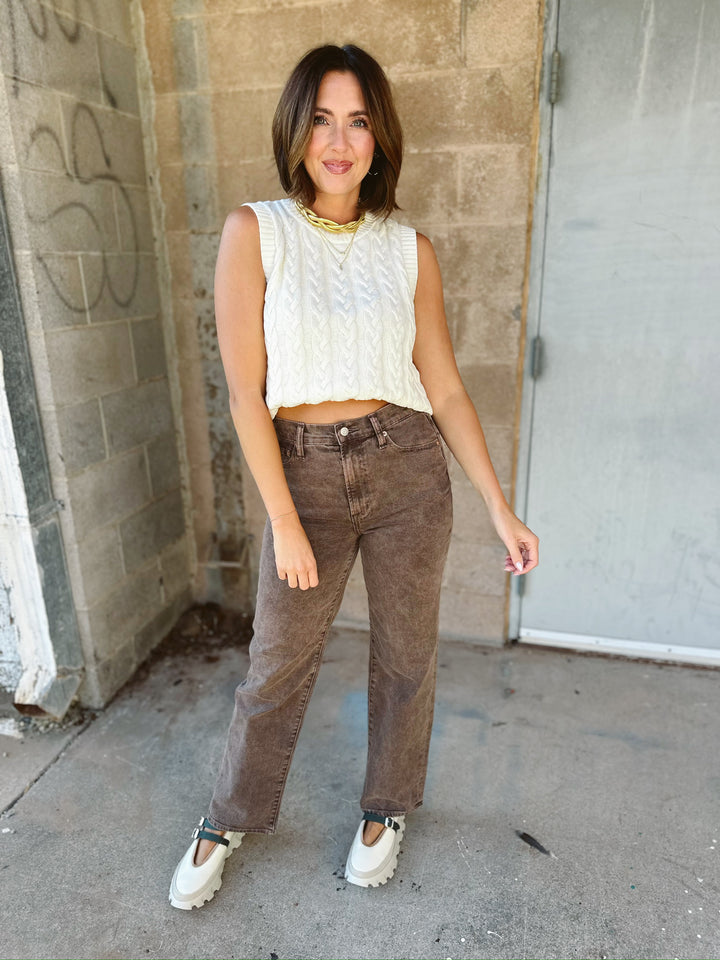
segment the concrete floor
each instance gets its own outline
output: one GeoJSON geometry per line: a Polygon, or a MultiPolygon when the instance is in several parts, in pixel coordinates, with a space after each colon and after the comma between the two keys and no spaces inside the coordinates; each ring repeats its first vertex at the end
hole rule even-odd
{"type": "Polygon", "coordinates": [[[180,654],[158,661],[91,722],[61,731],[52,748],[45,734],[0,735],[1,769],[14,771],[0,825],[0,956],[7,958],[561,958],[718,958],[720,951],[720,804],[718,671],[570,655],[531,648],[485,649],[444,642],[425,806],[410,817],[397,873],[389,885],[373,890],[356,889],[341,878],[345,855],[357,825],[364,759],[366,635],[335,629],[291,770],[280,826],[275,837],[251,836],[228,862],[221,891],[202,910],[176,911],[166,901],[170,876],[209,797],[237,682],[248,665],[245,648],[180,654]],[[522,841],[517,832],[529,834],[550,852],[546,855],[522,841]]]}

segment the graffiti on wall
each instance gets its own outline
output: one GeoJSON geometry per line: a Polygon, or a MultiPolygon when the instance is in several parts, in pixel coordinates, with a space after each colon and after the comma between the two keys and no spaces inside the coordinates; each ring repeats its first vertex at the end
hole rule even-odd
{"type": "MultiPolygon", "coordinates": [[[[140,265],[137,219],[128,189],[114,172],[98,112],[89,103],[76,101],[72,107],[67,135],[68,151],[66,156],[61,131],[48,123],[33,125],[25,146],[25,162],[30,164],[34,148],[48,141],[56,151],[62,169],[72,187],[70,199],[56,204],[39,214],[28,215],[32,222],[43,225],[66,218],[73,218],[74,231],[82,237],[83,250],[100,257],[100,270],[91,278],[85,277],[85,296],[74,292],[53,268],[53,257],[37,250],[36,258],[56,295],[68,310],[79,313],[93,310],[106,295],[117,307],[124,308],[131,303],[138,289],[140,265]],[[131,257],[132,269],[119,271],[113,268],[118,252],[103,229],[104,209],[110,195],[97,190],[99,184],[110,184],[115,191],[117,215],[128,224],[126,249],[121,252],[131,257]]],[[[23,57],[36,57],[39,47],[49,44],[71,47],[78,45],[83,33],[92,29],[80,21],[80,0],[75,0],[72,18],[62,15],[53,0],[52,12],[38,0],[6,0],[13,75],[13,96],[22,98],[23,57]],[[22,27],[24,43],[20,44],[22,27]]],[[[102,43],[98,42],[100,80],[105,97],[111,108],[117,109],[117,101],[103,67],[102,43]]],[[[91,11],[93,23],[97,16],[94,0],[84,0],[83,7],[91,11]]]]}

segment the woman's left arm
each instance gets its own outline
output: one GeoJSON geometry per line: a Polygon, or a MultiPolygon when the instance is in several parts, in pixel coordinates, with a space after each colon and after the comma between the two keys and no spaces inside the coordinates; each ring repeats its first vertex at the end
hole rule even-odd
{"type": "Polygon", "coordinates": [[[504,569],[517,575],[528,572],[538,564],[538,539],[513,513],[503,493],[491,462],[482,428],[476,410],[464,387],[456,363],[444,311],[441,274],[432,243],[424,236],[418,233],[418,279],[415,297],[416,337],[413,353],[413,360],[432,406],[434,419],[447,445],[473,485],[483,497],[498,535],[509,551],[504,569]]]}

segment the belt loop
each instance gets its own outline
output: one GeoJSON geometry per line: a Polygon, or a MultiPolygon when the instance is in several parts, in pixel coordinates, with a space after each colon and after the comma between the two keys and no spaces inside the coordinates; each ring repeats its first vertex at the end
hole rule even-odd
{"type": "Polygon", "coordinates": [[[369,415],[369,419],[377,438],[379,447],[382,447],[386,445],[386,437],[385,432],[381,430],[380,424],[375,416],[371,414],[369,415]]]}
{"type": "Polygon", "coordinates": [[[303,459],[304,455],[303,437],[304,427],[304,423],[298,423],[296,430],[295,447],[297,456],[303,459]]]}

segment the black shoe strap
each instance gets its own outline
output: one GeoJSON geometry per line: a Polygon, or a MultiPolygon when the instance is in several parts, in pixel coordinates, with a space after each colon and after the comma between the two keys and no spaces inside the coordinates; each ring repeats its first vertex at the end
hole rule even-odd
{"type": "Polygon", "coordinates": [[[363,811],[363,820],[379,823],[396,831],[400,829],[400,824],[395,820],[388,816],[383,816],[373,812],[363,811]]]}

